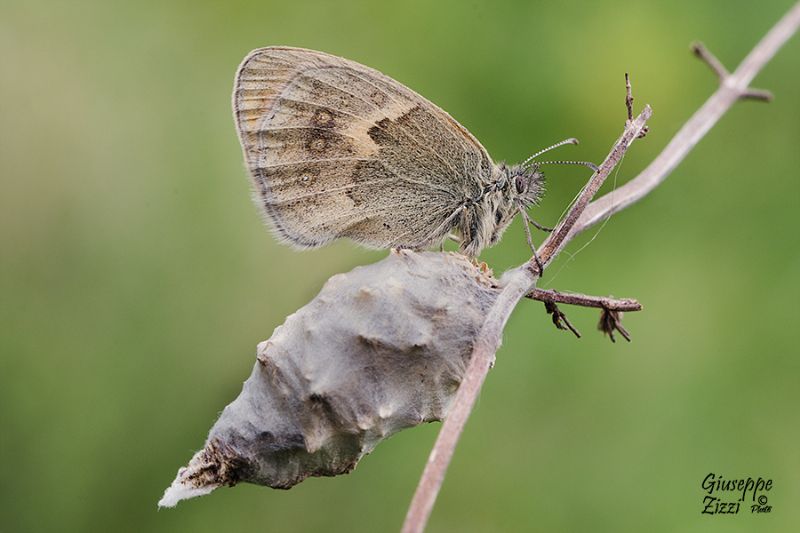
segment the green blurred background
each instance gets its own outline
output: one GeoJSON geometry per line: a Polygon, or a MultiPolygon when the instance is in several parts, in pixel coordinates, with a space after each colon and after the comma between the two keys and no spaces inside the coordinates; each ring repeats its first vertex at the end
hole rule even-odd
{"type": "MultiPolygon", "coordinates": [[[[271,44],[303,46],[338,54],[380,69],[442,106],[472,131],[497,160],[519,161],[533,151],[570,135],[583,143],[560,150],[557,157],[601,160],[621,130],[624,117],[623,72],[631,71],[637,104],[651,103],[655,112],[647,139],[634,145],[616,177],[620,183],[636,175],[715,88],[715,77],[688,53],[689,42],[701,38],[731,69],[790,6],[790,1],[529,2],[421,1],[402,3],[305,1],[141,2],[11,0],[0,4],[0,420],[0,531],[397,531],[439,424],[402,432],[383,444],[349,476],[308,480],[288,492],[243,485],[157,512],[156,501],[205,436],[219,411],[237,395],[254,362],[255,345],[314,295],[329,276],[384,257],[344,242],[302,253],[278,245],[264,228],[251,198],[228,103],[235,67],[250,49],[271,44]]],[[[585,337],[579,340],[554,329],[540,303],[524,302],[517,309],[451,468],[430,523],[430,531],[800,531],[800,365],[797,341],[800,258],[798,235],[800,144],[800,38],[793,39],[754,83],[775,92],[773,104],[737,104],[654,194],[578,242],[548,271],[543,287],[640,298],[646,311],[625,317],[634,342],[612,344],[595,330],[597,312],[565,308],[585,337]],[[774,479],[769,515],[702,516],[702,479],[711,471],[729,478],[762,476],[774,479]]],[[[587,177],[585,169],[553,167],[538,221],[551,225],[587,177]]],[[[528,252],[518,221],[500,244],[482,256],[498,272],[527,258],[528,252]]]]}

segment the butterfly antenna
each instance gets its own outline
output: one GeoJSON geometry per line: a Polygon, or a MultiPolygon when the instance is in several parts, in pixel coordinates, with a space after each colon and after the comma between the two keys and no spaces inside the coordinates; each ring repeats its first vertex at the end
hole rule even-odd
{"type": "Polygon", "coordinates": [[[564,145],[569,144],[577,145],[579,143],[578,139],[574,138],[569,138],[548,147],[534,154],[525,160],[522,164],[522,166],[525,166],[532,161],[537,157],[549,151],[564,145]]]}
{"type": "Polygon", "coordinates": [[[560,160],[553,160],[551,161],[538,161],[537,165],[551,164],[568,165],[578,165],[587,167],[591,169],[596,172],[600,169],[594,163],[586,161],[560,160]]]}

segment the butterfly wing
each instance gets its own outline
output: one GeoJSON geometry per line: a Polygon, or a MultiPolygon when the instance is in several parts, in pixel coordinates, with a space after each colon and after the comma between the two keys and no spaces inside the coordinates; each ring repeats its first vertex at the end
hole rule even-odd
{"type": "Polygon", "coordinates": [[[345,59],[315,51],[281,46],[254,50],[245,59],[237,72],[233,97],[234,114],[245,159],[266,215],[280,238],[298,247],[318,247],[338,237],[348,237],[367,246],[379,248],[398,246],[422,248],[441,240],[449,231],[457,209],[467,197],[474,197],[491,177],[493,162],[478,141],[448,114],[408,88],[377,71],[345,59]]]}

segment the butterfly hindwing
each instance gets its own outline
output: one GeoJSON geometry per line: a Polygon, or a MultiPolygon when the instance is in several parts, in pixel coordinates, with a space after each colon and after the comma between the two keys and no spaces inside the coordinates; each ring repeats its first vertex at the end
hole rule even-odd
{"type": "Polygon", "coordinates": [[[492,162],[485,150],[471,134],[441,109],[392,79],[363,65],[316,51],[281,47],[257,49],[244,60],[237,73],[233,100],[236,122],[245,158],[265,212],[279,236],[298,247],[316,247],[343,236],[373,247],[406,246],[416,248],[428,246],[440,240],[449,230],[448,223],[465,198],[474,196],[491,177],[492,162]]]}

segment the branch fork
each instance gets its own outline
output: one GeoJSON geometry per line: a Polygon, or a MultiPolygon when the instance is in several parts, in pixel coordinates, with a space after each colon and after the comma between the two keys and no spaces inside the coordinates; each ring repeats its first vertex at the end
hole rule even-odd
{"type": "Polygon", "coordinates": [[[738,99],[749,99],[767,102],[772,101],[774,97],[772,93],[767,90],[748,87],[740,88],[737,79],[729,72],[718,58],[700,41],[693,42],[690,48],[694,55],[707,64],[712,71],[717,75],[721,86],[732,90],[738,93],[738,99]]]}

